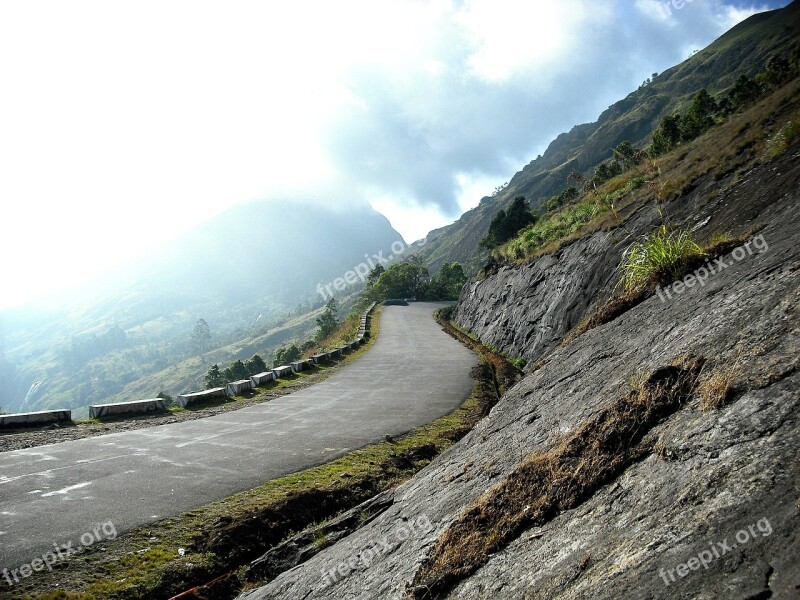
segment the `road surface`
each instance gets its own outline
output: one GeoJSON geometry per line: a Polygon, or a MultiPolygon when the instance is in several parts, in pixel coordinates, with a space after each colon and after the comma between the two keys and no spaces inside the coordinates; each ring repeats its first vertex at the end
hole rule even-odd
{"type": "Polygon", "coordinates": [[[81,536],[110,521],[118,533],[198,507],[281,476],[327,462],[387,435],[397,435],[449,413],[467,398],[473,385],[469,373],[477,358],[472,353],[442,331],[432,318],[436,303],[414,303],[408,306],[388,306],[382,313],[379,336],[372,348],[357,361],[320,383],[272,401],[207,418],[0,453],[0,569],[21,566],[59,545],[70,542],[77,547],[81,536]]]}

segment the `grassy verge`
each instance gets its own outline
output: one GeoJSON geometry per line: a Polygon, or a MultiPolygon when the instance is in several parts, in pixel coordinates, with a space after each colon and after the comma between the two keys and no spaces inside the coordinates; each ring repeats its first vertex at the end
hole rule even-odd
{"type": "MultiPolygon", "coordinates": [[[[329,463],[277,479],[225,499],[135,530],[57,564],[52,572],[44,572],[23,581],[15,591],[17,596],[42,600],[87,600],[91,598],[142,599],[166,598],[219,578],[219,597],[230,597],[243,586],[244,565],[294,532],[334,516],[409,478],[464,435],[490,410],[498,398],[498,389],[505,389],[516,370],[501,357],[467,337],[468,342],[485,360],[474,369],[475,386],[469,398],[455,411],[394,440],[368,446],[329,463]]],[[[448,328],[451,334],[462,339],[456,329],[448,328]]],[[[378,319],[373,319],[373,339],[378,319]]]]}
{"type": "Polygon", "coordinates": [[[497,349],[483,343],[473,334],[461,328],[451,319],[453,307],[447,307],[436,312],[436,319],[447,333],[480,355],[483,361],[491,367],[496,385],[497,395],[501,396],[520,379],[522,373],[520,367],[519,359],[512,359],[505,356],[497,349]]]}
{"type": "Polygon", "coordinates": [[[494,251],[493,256],[499,263],[516,264],[527,263],[545,254],[552,254],[574,241],[592,232],[624,227],[626,220],[642,206],[653,202],[658,208],[692,191],[701,177],[710,174],[717,182],[730,177],[731,184],[735,183],[750,169],[759,164],[767,163],[796,144],[800,138],[800,110],[797,99],[800,95],[800,80],[796,79],[764,98],[748,109],[731,117],[695,140],[681,145],[655,160],[647,160],[583,195],[573,202],[542,216],[537,223],[522,230],[517,237],[494,251]]]}
{"type": "Polygon", "coordinates": [[[659,368],[642,380],[640,386],[609,405],[546,452],[530,454],[500,483],[466,509],[442,535],[415,575],[410,591],[414,598],[438,598],[446,596],[453,586],[487,562],[490,555],[503,548],[528,527],[544,525],[563,512],[573,508],[592,496],[595,491],[621,474],[626,468],[652,451],[656,439],[646,434],[664,418],[675,412],[693,393],[702,364],[701,359],[689,358],[674,365],[659,368]]]}

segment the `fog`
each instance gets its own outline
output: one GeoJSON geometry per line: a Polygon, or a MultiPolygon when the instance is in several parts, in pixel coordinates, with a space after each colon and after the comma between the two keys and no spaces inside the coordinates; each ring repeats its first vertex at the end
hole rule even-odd
{"type": "Polygon", "coordinates": [[[239,204],[264,198],[287,204],[298,198],[335,206],[371,205],[383,212],[406,239],[413,240],[454,219],[542,151],[556,134],[595,117],[609,104],[636,88],[648,75],[674,65],[752,13],[789,3],[696,0],[677,10],[658,0],[566,0],[533,2],[482,0],[469,2],[310,2],[270,3],[140,2],[126,5],[104,2],[4,3],[0,8],[0,67],[4,91],[0,98],[0,196],[3,200],[2,276],[7,285],[0,308],[22,304],[42,293],[90,278],[239,204]]]}

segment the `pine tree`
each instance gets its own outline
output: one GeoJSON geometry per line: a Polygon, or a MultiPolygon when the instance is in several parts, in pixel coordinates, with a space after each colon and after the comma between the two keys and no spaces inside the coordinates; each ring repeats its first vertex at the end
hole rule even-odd
{"type": "Polygon", "coordinates": [[[223,376],[219,368],[218,364],[214,364],[208,371],[205,376],[206,389],[211,389],[223,386],[224,382],[223,376]]]}
{"type": "Polygon", "coordinates": [[[321,316],[316,319],[318,330],[316,336],[316,340],[323,340],[333,333],[339,327],[338,312],[337,304],[335,298],[332,298],[327,302],[325,310],[321,316]]]}
{"type": "Polygon", "coordinates": [[[267,367],[265,362],[258,354],[254,354],[251,358],[246,361],[245,366],[250,375],[255,375],[263,372],[267,370],[267,367]]]}

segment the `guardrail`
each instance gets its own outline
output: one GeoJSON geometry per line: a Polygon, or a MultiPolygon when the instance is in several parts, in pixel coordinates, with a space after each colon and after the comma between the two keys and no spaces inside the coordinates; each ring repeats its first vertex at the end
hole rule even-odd
{"type": "Polygon", "coordinates": [[[90,418],[97,418],[121,415],[136,415],[166,411],[166,404],[164,399],[160,398],[148,399],[117,403],[90,405],[89,410],[89,414],[90,418]]]}
{"type": "Polygon", "coordinates": [[[323,364],[328,361],[328,357],[327,353],[321,353],[319,354],[313,355],[311,358],[312,363],[315,365],[323,364]]]}
{"type": "Polygon", "coordinates": [[[0,415],[0,428],[8,428],[32,426],[38,426],[71,422],[71,409],[54,409],[56,410],[38,411],[0,415]]]}
{"type": "Polygon", "coordinates": [[[294,373],[298,373],[305,370],[309,369],[311,365],[311,359],[305,359],[291,362],[290,365],[294,373]]]}
{"type": "Polygon", "coordinates": [[[244,392],[251,391],[253,387],[251,379],[247,378],[249,379],[245,379],[227,383],[225,388],[226,396],[231,397],[238,396],[244,393],[244,392]]]}
{"type": "Polygon", "coordinates": [[[208,400],[225,396],[225,387],[219,387],[197,392],[192,392],[179,395],[176,399],[176,404],[182,407],[208,400]]]}
{"type": "MultiPolygon", "coordinates": [[[[225,386],[196,392],[188,392],[177,396],[175,403],[182,408],[208,400],[230,396],[235,396],[258,387],[278,378],[283,378],[307,369],[312,365],[319,365],[353,351],[366,342],[370,335],[371,314],[377,304],[374,301],[360,317],[358,333],[353,341],[339,348],[315,355],[308,359],[296,361],[253,376],[249,378],[229,383],[225,386]]],[[[90,417],[94,418],[107,416],[143,414],[167,409],[164,399],[157,398],[118,403],[93,405],[89,407],[90,417]]],[[[29,425],[44,425],[71,421],[71,409],[0,415],[0,427],[17,427],[29,425]]]]}
{"type": "Polygon", "coordinates": [[[284,378],[290,376],[294,371],[290,365],[281,365],[283,366],[276,367],[272,370],[276,378],[284,378]]]}
{"type": "Polygon", "coordinates": [[[259,387],[275,379],[274,373],[271,371],[261,373],[257,374],[250,377],[251,382],[253,387],[259,387]]]}

